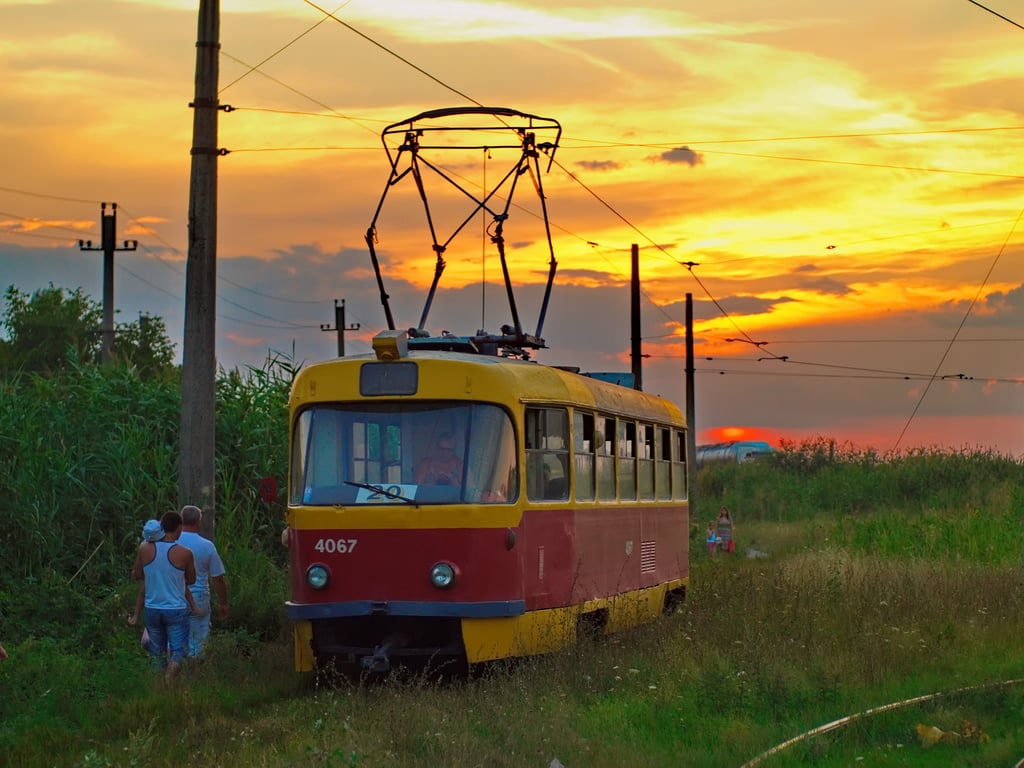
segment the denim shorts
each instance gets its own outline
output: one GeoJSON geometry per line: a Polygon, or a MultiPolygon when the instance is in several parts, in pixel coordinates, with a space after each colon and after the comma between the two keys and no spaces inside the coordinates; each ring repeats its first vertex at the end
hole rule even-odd
{"type": "Polygon", "coordinates": [[[167,609],[145,608],[145,624],[150,640],[150,654],[155,666],[166,667],[168,661],[181,663],[188,651],[190,625],[188,608],[176,609],[167,609]]]}

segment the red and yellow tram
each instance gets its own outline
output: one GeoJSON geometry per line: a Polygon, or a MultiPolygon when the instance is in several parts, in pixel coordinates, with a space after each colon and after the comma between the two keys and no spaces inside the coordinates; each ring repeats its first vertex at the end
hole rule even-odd
{"type": "Polygon", "coordinates": [[[587,375],[517,359],[432,347],[399,331],[387,331],[374,338],[375,354],[311,364],[296,376],[290,398],[291,447],[287,538],[290,551],[291,595],[286,612],[294,624],[296,670],[308,671],[328,660],[381,671],[396,663],[453,660],[471,663],[544,653],[572,644],[581,626],[606,634],[652,620],[686,595],[689,561],[685,420],[677,407],[667,400],[587,375]]]}

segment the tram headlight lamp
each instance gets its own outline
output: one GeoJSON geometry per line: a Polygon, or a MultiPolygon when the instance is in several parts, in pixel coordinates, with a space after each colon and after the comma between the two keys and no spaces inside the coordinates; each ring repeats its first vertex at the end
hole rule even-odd
{"type": "Polygon", "coordinates": [[[306,572],[306,580],[309,586],[316,590],[321,590],[327,587],[329,579],[329,573],[326,567],[322,565],[316,564],[309,567],[306,572]]]}
{"type": "Polygon", "coordinates": [[[430,573],[430,580],[434,587],[441,589],[448,589],[454,584],[456,573],[454,566],[446,562],[440,562],[431,567],[430,573]]]}

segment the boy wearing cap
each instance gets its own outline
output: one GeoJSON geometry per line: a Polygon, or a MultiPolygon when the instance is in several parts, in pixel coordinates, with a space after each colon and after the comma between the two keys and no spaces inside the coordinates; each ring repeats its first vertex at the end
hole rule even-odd
{"type": "MultiPolygon", "coordinates": [[[[150,519],[144,525],[142,531],[142,543],[148,542],[152,543],[160,540],[164,537],[164,532],[159,520],[155,519],[150,519]]],[[[127,623],[131,626],[136,626],[143,610],[145,597],[145,585],[144,580],[140,583],[137,595],[134,610],[127,623]]],[[[149,651],[149,643],[148,632],[144,629],[143,635],[141,641],[144,648],[149,651]]]]}
{"type": "Polygon", "coordinates": [[[196,575],[193,552],[178,543],[182,528],[181,514],[172,511],[164,514],[160,521],[164,535],[160,540],[141,542],[131,572],[132,578],[143,582],[145,590],[145,625],[150,638],[150,654],[155,666],[166,669],[167,678],[175,677],[180,671],[182,662],[187,652],[190,609],[195,608],[187,586],[195,582],[196,575]]]}
{"type": "MultiPolygon", "coordinates": [[[[144,524],[142,532],[142,543],[147,542],[153,543],[162,540],[164,536],[164,531],[159,520],[151,519],[144,524]]],[[[145,584],[144,579],[140,584],[133,613],[128,620],[129,626],[136,626],[143,610],[145,597],[145,584]]],[[[150,644],[148,631],[144,628],[141,644],[145,650],[149,651],[150,644]]],[[[194,614],[198,613],[197,607],[189,594],[188,597],[190,613],[194,614]]]]}

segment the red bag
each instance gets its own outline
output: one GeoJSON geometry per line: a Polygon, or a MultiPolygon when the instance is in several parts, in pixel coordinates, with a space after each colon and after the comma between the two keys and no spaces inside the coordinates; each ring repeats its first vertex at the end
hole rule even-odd
{"type": "Polygon", "coordinates": [[[734,542],[731,538],[728,544],[727,551],[730,553],[734,552],[734,542]]]}

